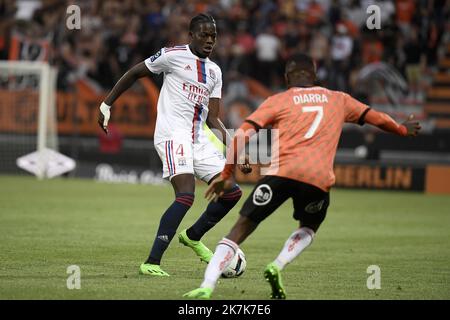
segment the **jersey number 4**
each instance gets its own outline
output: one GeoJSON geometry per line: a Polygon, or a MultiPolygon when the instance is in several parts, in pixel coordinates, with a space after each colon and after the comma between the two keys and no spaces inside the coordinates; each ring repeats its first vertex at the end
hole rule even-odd
{"type": "Polygon", "coordinates": [[[184,156],[183,144],[180,144],[177,149],[175,153],[177,155],[184,156]]]}
{"type": "Polygon", "coordinates": [[[316,131],[323,117],[323,107],[321,106],[306,106],[302,107],[302,112],[316,112],[316,115],[313,122],[311,126],[306,133],[304,137],[305,139],[309,139],[312,138],[316,131]]]}

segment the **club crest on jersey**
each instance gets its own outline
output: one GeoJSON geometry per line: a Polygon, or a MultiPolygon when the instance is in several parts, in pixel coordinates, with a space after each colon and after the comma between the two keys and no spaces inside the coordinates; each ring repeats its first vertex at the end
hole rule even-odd
{"type": "Polygon", "coordinates": [[[213,69],[209,69],[210,75],[210,76],[214,81],[216,78],[216,77],[215,73],[213,69]]]}
{"type": "Polygon", "coordinates": [[[263,206],[267,204],[271,201],[273,193],[270,186],[266,184],[261,184],[263,185],[258,186],[256,190],[254,191],[253,196],[253,203],[258,206],[263,206]]]}
{"type": "Polygon", "coordinates": [[[162,49],[157,52],[157,53],[150,57],[150,61],[153,62],[158,58],[161,56],[162,50],[162,49]]]}
{"type": "Polygon", "coordinates": [[[312,213],[311,214],[319,212],[322,208],[325,202],[325,200],[320,200],[322,201],[312,202],[310,203],[305,207],[305,211],[308,213],[312,213]]]}

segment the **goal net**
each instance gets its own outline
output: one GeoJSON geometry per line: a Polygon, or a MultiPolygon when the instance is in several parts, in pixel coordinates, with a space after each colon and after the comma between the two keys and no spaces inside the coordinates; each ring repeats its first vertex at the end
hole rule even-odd
{"type": "Polygon", "coordinates": [[[24,169],[33,173],[40,178],[46,177],[46,167],[49,161],[48,152],[58,151],[56,108],[55,104],[56,96],[56,69],[43,62],[17,61],[0,61],[0,174],[13,174],[24,173],[24,169]],[[27,159],[29,168],[23,168],[24,161],[17,160],[36,151],[34,156],[27,159]]]}

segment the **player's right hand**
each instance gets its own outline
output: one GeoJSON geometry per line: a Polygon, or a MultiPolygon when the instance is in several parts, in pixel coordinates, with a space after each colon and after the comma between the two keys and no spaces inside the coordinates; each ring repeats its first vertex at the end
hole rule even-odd
{"type": "Polygon", "coordinates": [[[205,193],[205,197],[208,201],[212,200],[216,202],[217,202],[218,198],[224,194],[226,190],[231,189],[234,184],[233,179],[229,178],[230,179],[225,179],[220,175],[212,181],[208,187],[205,193]]]}
{"type": "Polygon", "coordinates": [[[100,106],[100,111],[98,115],[98,120],[97,122],[100,127],[107,135],[108,133],[108,123],[109,119],[111,116],[111,112],[110,109],[112,108],[105,103],[103,101],[102,104],[100,106]]]}
{"type": "Polygon", "coordinates": [[[417,136],[418,133],[421,128],[420,124],[418,120],[414,120],[414,116],[415,115],[411,114],[406,121],[401,124],[406,127],[407,131],[406,136],[417,136]]]}

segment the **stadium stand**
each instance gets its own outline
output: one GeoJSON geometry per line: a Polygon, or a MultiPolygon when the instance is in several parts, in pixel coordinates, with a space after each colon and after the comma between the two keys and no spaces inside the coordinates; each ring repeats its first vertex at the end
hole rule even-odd
{"type": "Polygon", "coordinates": [[[450,129],[450,43],[445,47],[446,49],[445,56],[438,62],[438,71],[434,74],[433,82],[428,92],[425,107],[425,111],[430,118],[436,118],[436,127],[442,129],[450,129]]]}
{"type": "MultiPolygon", "coordinates": [[[[117,103],[112,121],[116,126],[118,141],[108,141],[115,148],[111,149],[99,138],[101,133],[96,124],[96,110],[108,89],[133,65],[156,52],[159,48],[188,42],[188,35],[184,32],[191,17],[199,12],[208,12],[215,17],[219,33],[217,46],[211,58],[222,67],[224,80],[222,117],[229,128],[239,126],[245,116],[270,94],[283,89],[283,66],[288,57],[297,52],[308,52],[318,63],[319,85],[347,92],[375,108],[388,112],[400,121],[413,112],[423,125],[423,133],[416,140],[400,141],[376,131],[369,145],[379,153],[379,160],[362,159],[387,163],[450,163],[450,72],[449,2],[444,0],[426,1],[400,0],[393,1],[319,0],[296,1],[292,0],[252,1],[233,0],[185,1],[126,0],[122,1],[80,0],[81,27],[78,31],[66,28],[67,8],[73,1],[37,0],[30,6],[29,1],[0,0],[0,60],[34,60],[47,61],[58,69],[57,109],[60,151],[78,160],[78,168],[73,175],[90,176],[98,163],[111,160],[120,168],[132,167],[149,168],[158,173],[160,169],[151,140],[155,116],[155,101],[162,78],[158,76],[136,86],[117,103]],[[369,30],[366,25],[368,4],[378,5],[381,9],[381,30],[369,30]],[[364,84],[360,76],[371,67],[364,84]],[[146,156],[135,157],[140,153],[146,156]]],[[[357,147],[366,144],[367,128],[344,130],[337,157],[338,162],[360,162],[354,151],[357,147]]]]}

